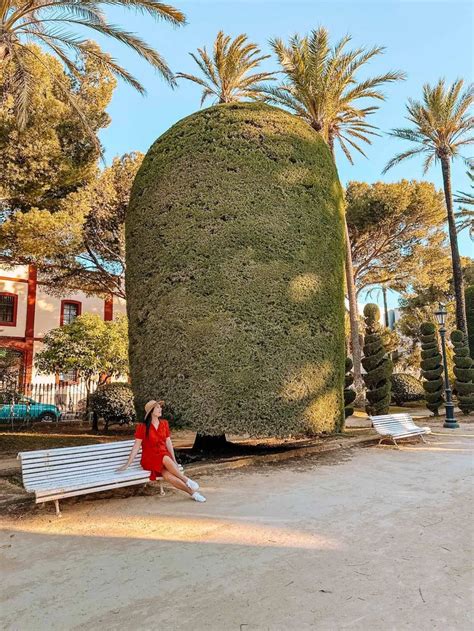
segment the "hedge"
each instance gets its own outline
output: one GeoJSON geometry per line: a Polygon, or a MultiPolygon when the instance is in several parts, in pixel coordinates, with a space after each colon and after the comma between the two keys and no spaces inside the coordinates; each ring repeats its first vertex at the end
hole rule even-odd
{"type": "Polygon", "coordinates": [[[345,419],[353,414],[354,410],[353,404],[355,400],[357,395],[353,387],[354,380],[353,369],[353,360],[348,356],[345,361],[345,370],[344,393],[344,413],[345,419]]]}
{"type": "Polygon", "coordinates": [[[407,402],[420,401],[426,397],[421,383],[417,378],[410,374],[402,373],[396,373],[391,376],[391,393],[392,399],[395,404],[400,406],[407,402]]]}
{"type": "Polygon", "coordinates": [[[130,384],[123,382],[113,382],[99,386],[95,392],[90,397],[90,404],[92,412],[104,420],[105,431],[111,424],[127,424],[135,422],[135,414],[133,397],[133,393],[130,384]]]}
{"type": "Polygon", "coordinates": [[[388,358],[383,337],[383,330],[379,322],[380,316],[380,310],[376,304],[370,303],[364,307],[365,327],[365,332],[362,364],[366,372],[363,377],[367,389],[366,394],[367,403],[366,410],[369,415],[380,415],[388,413],[391,399],[391,376],[393,369],[393,362],[388,358]]]}
{"type": "Polygon", "coordinates": [[[454,384],[454,388],[457,395],[458,406],[464,414],[468,414],[474,410],[474,362],[469,355],[469,350],[467,338],[464,332],[455,329],[451,334],[450,338],[454,348],[454,373],[456,378],[454,384]]]}
{"type": "Polygon", "coordinates": [[[421,353],[421,365],[423,381],[422,386],[425,392],[426,407],[437,417],[439,414],[439,408],[444,402],[443,394],[444,390],[442,357],[440,352],[436,335],[436,328],[434,324],[429,322],[425,322],[420,325],[421,353]]]}
{"type": "Polygon", "coordinates": [[[227,432],[280,436],[338,430],[343,425],[344,347],[344,246],[342,191],[331,155],[325,143],[305,122],[283,111],[263,104],[223,104],[199,112],[177,123],[153,144],[137,174],[126,219],[127,271],[126,276],[127,306],[130,325],[130,366],[138,413],[147,399],[165,398],[189,426],[203,434],[218,435],[227,432]]]}
{"type": "Polygon", "coordinates": [[[470,355],[473,360],[474,358],[474,285],[469,285],[465,290],[466,318],[467,316],[468,343],[470,351],[470,355]]]}

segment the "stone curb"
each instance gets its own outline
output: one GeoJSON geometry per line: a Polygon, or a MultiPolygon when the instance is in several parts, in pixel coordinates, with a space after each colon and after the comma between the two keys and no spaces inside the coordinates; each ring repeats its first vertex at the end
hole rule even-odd
{"type": "Polygon", "coordinates": [[[301,447],[278,453],[245,456],[218,462],[202,464],[199,463],[186,465],[186,472],[190,472],[194,475],[208,475],[220,471],[232,470],[255,465],[282,462],[337,450],[373,444],[381,438],[377,435],[369,436],[365,435],[360,437],[335,439],[325,444],[324,442],[304,447],[301,447]]]}

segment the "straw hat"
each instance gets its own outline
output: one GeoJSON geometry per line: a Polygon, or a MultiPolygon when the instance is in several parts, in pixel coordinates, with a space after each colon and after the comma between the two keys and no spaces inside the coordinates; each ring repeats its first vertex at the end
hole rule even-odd
{"type": "Polygon", "coordinates": [[[152,400],[151,400],[147,402],[144,407],[145,411],[145,416],[144,418],[146,419],[150,413],[158,403],[158,401],[152,400]]]}

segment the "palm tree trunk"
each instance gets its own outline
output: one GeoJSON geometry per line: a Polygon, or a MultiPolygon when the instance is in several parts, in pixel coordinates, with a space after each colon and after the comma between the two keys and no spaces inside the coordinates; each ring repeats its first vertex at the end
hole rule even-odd
{"type": "Polygon", "coordinates": [[[467,324],[464,288],[461,260],[458,247],[457,233],[453,208],[451,182],[450,162],[448,157],[442,157],[441,160],[444,190],[451,250],[452,259],[453,279],[456,307],[456,320],[457,328],[467,334],[467,324]]]}
{"type": "Polygon", "coordinates": [[[387,295],[387,289],[384,284],[383,286],[382,284],[382,291],[384,310],[384,319],[386,328],[389,328],[389,318],[388,314],[387,295]]]}
{"type": "MultiPolygon", "coordinates": [[[[362,386],[361,363],[361,349],[359,333],[359,318],[353,267],[351,247],[348,227],[346,219],[346,214],[344,210],[345,251],[345,271],[349,308],[350,334],[353,366],[354,384],[357,390],[362,386]]],[[[335,163],[335,156],[334,141],[333,137],[329,137],[328,141],[328,145],[335,163]]]]}
{"type": "Polygon", "coordinates": [[[361,369],[361,352],[359,332],[359,318],[353,268],[351,248],[348,228],[344,212],[345,248],[345,270],[347,290],[349,306],[350,333],[353,364],[354,381],[356,387],[360,387],[362,382],[361,369]]]}

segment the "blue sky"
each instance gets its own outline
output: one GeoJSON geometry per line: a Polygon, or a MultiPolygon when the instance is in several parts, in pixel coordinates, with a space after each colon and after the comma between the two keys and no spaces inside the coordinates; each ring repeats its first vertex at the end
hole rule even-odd
{"type": "MultiPolygon", "coordinates": [[[[177,29],[165,23],[157,23],[145,16],[136,16],[118,9],[109,9],[108,14],[112,21],[138,33],[162,53],[174,71],[195,72],[194,63],[188,53],[204,45],[211,45],[219,28],[234,36],[243,32],[260,45],[264,52],[270,52],[267,39],[277,36],[287,38],[296,32],[302,34],[320,25],[327,27],[334,41],[347,33],[352,34],[354,46],[384,45],[386,52],[367,67],[370,75],[393,69],[405,70],[408,80],[386,87],[387,100],[371,120],[385,133],[393,127],[404,125],[405,105],[408,97],[419,98],[424,82],[434,82],[443,77],[450,81],[460,77],[472,82],[474,58],[473,32],[474,4],[467,2],[426,0],[415,2],[401,0],[347,1],[289,0],[282,2],[267,0],[196,0],[192,1],[166,0],[186,13],[188,24],[177,29]]],[[[172,90],[142,61],[132,52],[110,41],[102,42],[107,49],[141,80],[148,92],[144,98],[121,82],[116,89],[109,111],[112,123],[101,135],[108,163],[115,156],[134,150],[145,152],[158,136],[181,118],[199,109],[200,88],[187,81],[182,81],[177,89],[172,90]]],[[[337,159],[340,176],[343,183],[353,179],[370,182],[379,180],[394,181],[404,178],[422,178],[421,161],[414,159],[398,166],[384,176],[380,173],[387,160],[404,147],[403,143],[385,134],[367,149],[368,159],[357,157],[355,166],[351,166],[341,154],[337,159]]],[[[469,190],[464,164],[459,159],[453,170],[453,190],[469,190]]],[[[473,245],[466,232],[460,238],[461,254],[473,256],[473,245]]],[[[426,175],[427,179],[441,186],[440,169],[434,166],[426,175]]],[[[276,62],[272,58],[263,65],[267,69],[276,69],[276,62]]]]}

